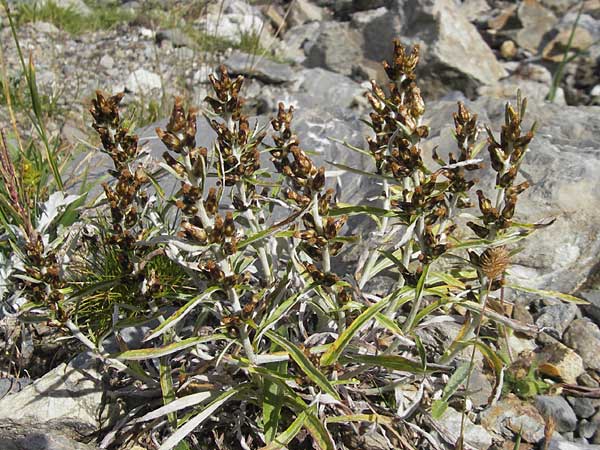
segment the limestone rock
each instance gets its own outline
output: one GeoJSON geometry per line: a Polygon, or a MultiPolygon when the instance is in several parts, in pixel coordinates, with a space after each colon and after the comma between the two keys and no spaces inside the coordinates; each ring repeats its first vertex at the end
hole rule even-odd
{"type": "MultiPolygon", "coordinates": [[[[487,450],[492,444],[492,438],[485,428],[480,425],[476,425],[468,418],[465,419],[465,429],[464,438],[466,442],[470,446],[479,450],[487,450]]],[[[444,432],[447,442],[456,442],[460,434],[461,426],[462,414],[458,411],[452,408],[447,408],[441,418],[437,421],[437,425],[441,428],[440,431],[444,432]]]]}
{"type": "Polygon", "coordinates": [[[574,431],[577,425],[577,417],[569,404],[564,397],[557,396],[540,395],[536,397],[536,405],[541,414],[545,417],[554,417],[556,425],[556,430],[559,432],[565,432],[574,431]]]}
{"type": "Polygon", "coordinates": [[[230,72],[236,75],[241,74],[251,78],[255,78],[267,83],[283,83],[291,81],[294,77],[294,73],[289,65],[278,63],[265,58],[260,58],[255,55],[251,55],[243,52],[235,51],[223,62],[230,72]]]}
{"type": "Polygon", "coordinates": [[[552,12],[546,9],[536,0],[525,0],[519,6],[517,11],[518,17],[522,25],[521,29],[517,32],[515,38],[517,43],[520,47],[530,51],[534,54],[537,54],[539,48],[542,43],[545,36],[554,26],[558,21],[552,12]]]}
{"type": "Polygon", "coordinates": [[[530,403],[526,402],[511,394],[506,398],[501,400],[497,403],[481,413],[481,423],[487,430],[492,431],[507,438],[509,438],[520,431],[524,442],[533,443],[537,443],[543,439],[545,423],[543,418],[535,407],[530,403]]]}
{"type": "Polygon", "coordinates": [[[565,343],[579,354],[583,359],[585,367],[596,370],[600,370],[600,328],[588,319],[578,319],[572,322],[565,334],[565,343]]]}
{"type": "Polygon", "coordinates": [[[3,450],[95,450],[98,448],[91,444],[85,444],[77,441],[56,431],[53,427],[34,425],[25,426],[17,425],[13,423],[0,422],[0,448],[3,450]]]}
{"type": "Polygon", "coordinates": [[[290,27],[304,24],[308,22],[319,22],[324,20],[326,16],[324,9],[311,2],[308,0],[297,0],[291,4],[291,7],[287,21],[290,27]]]}
{"type": "Polygon", "coordinates": [[[68,437],[76,437],[86,435],[98,430],[100,425],[98,420],[102,406],[102,387],[99,373],[91,367],[94,361],[82,355],[68,364],[62,364],[17,393],[4,397],[0,402],[0,422],[5,427],[29,427],[33,430],[40,426],[52,427],[55,431],[63,433],[68,437]]]}
{"type": "Polygon", "coordinates": [[[579,355],[569,348],[559,342],[555,342],[545,346],[537,356],[539,364],[538,369],[540,373],[556,378],[560,379],[566,383],[571,384],[576,384],[577,377],[584,372],[583,360],[579,355]]]}
{"type": "Polygon", "coordinates": [[[148,93],[153,90],[157,90],[161,88],[161,79],[159,75],[144,69],[138,69],[131,73],[127,79],[126,84],[126,89],[134,93],[148,93]]]}
{"type": "Polygon", "coordinates": [[[362,37],[359,32],[350,28],[346,23],[335,22],[323,22],[320,27],[319,34],[315,42],[311,47],[307,54],[307,58],[304,64],[308,67],[321,67],[348,76],[353,73],[353,68],[362,58],[362,37]]]}
{"type": "Polygon", "coordinates": [[[485,84],[493,84],[507,74],[477,30],[459,11],[452,0],[398,0],[391,5],[389,12],[383,8],[353,16],[353,23],[359,25],[364,37],[366,57],[375,60],[389,59],[392,49],[391,41],[397,37],[405,44],[420,44],[423,62],[419,67],[422,89],[430,95],[440,96],[454,89],[466,92],[467,96],[473,95],[476,87],[485,84]]]}

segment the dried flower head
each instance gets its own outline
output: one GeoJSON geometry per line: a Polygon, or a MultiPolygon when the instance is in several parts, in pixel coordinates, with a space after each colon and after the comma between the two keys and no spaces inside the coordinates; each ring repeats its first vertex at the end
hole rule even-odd
{"type": "Polygon", "coordinates": [[[479,259],[480,267],[482,271],[488,279],[488,280],[493,281],[501,278],[510,264],[510,254],[506,247],[502,246],[487,248],[481,255],[479,259]]]}

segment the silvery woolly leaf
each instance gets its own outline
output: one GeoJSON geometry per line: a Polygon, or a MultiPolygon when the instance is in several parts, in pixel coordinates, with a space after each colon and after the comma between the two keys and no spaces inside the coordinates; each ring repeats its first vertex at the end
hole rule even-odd
{"type": "Polygon", "coordinates": [[[68,195],[65,197],[63,191],[59,191],[50,195],[50,196],[43,206],[44,210],[41,217],[39,219],[36,229],[39,233],[43,233],[65,208],[80,198],[82,196],[74,195],[68,195]]]}

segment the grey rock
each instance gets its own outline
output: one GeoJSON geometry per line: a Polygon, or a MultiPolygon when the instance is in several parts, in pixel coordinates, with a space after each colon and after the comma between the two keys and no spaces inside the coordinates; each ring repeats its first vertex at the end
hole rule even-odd
{"type": "Polygon", "coordinates": [[[556,430],[560,432],[566,432],[573,431],[576,429],[578,421],[575,413],[564,397],[556,396],[538,395],[536,398],[536,405],[541,414],[546,417],[552,416],[556,421],[556,430]]]}
{"type": "Polygon", "coordinates": [[[267,83],[281,83],[290,82],[294,77],[294,73],[289,65],[279,63],[266,59],[258,59],[256,55],[251,55],[243,52],[235,51],[226,59],[224,63],[228,70],[236,75],[240,74],[263,81],[267,83]]]}
{"type": "Polygon", "coordinates": [[[573,304],[558,304],[547,306],[541,309],[540,314],[536,320],[536,325],[541,328],[550,328],[545,332],[556,332],[558,338],[560,339],[567,328],[575,318],[578,312],[577,306],[573,304]]]}
{"type": "MultiPolygon", "coordinates": [[[[578,292],[578,295],[589,302],[589,304],[583,306],[583,310],[584,310],[587,316],[594,320],[596,324],[600,324],[600,283],[596,286],[586,286],[585,288],[578,292]]],[[[594,273],[597,273],[598,269],[597,267],[594,273]]],[[[590,278],[593,279],[593,274],[590,278]]]]}
{"type": "Polygon", "coordinates": [[[157,43],[160,44],[164,41],[170,41],[174,47],[185,47],[194,48],[196,45],[195,41],[187,34],[183,30],[179,29],[168,29],[166,30],[162,30],[157,32],[155,38],[157,43]]]}
{"type": "Polygon", "coordinates": [[[596,410],[595,403],[591,398],[583,397],[570,397],[572,396],[566,398],[574,410],[577,417],[586,419],[590,417],[594,414],[596,410]]]}
{"type": "Polygon", "coordinates": [[[419,70],[423,90],[430,95],[441,96],[450,90],[457,89],[467,93],[469,97],[473,96],[477,87],[483,84],[493,84],[507,74],[477,30],[459,11],[452,0],[397,0],[391,7],[389,13],[378,9],[376,14],[370,11],[371,20],[365,24],[365,16],[357,18],[355,22],[363,22],[362,31],[364,38],[364,56],[370,59],[381,60],[388,58],[392,50],[391,40],[398,38],[405,44],[421,44],[423,62],[419,70]]]}
{"type": "Polygon", "coordinates": [[[530,443],[539,443],[544,437],[544,431],[545,423],[543,418],[533,405],[520,399],[513,395],[509,395],[481,413],[481,423],[487,430],[505,438],[511,438],[516,433],[520,433],[523,441],[530,443]]]}
{"type": "Polygon", "coordinates": [[[578,432],[580,436],[587,439],[591,439],[597,431],[599,427],[599,423],[592,422],[584,419],[580,421],[578,428],[578,432]]]}
{"type": "Polygon", "coordinates": [[[283,38],[283,44],[285,45],[286,49],[285,53],[287,58],[291,58],[294,62],[301,63],[306,60],[306,54],[310,51],[310,47],[314,45],[320,26],[318,22],[311,22],[305,24],[296,26],[286,31],[283,38]]]}
{"type": "Polygon", "coordinates": [[[356,12],[356,11],[360,11],[371,10],[379,8],[385,5],[388,2],[385,0],[352,0],[352,10],[356,12]]]}
{"type": "Polygon", "coordinates": [[[109,70],[113,68],[114,64],[114,60],[110,55],[106,54],[101,57],[99,64],[104,68],[109,70]]]}
{"type": "Polygon", "coordinates": [[[596,388],[600,387],[600,384],[596,379],[586,372],[579,376],[578,381],[580,385],[582,385],[586,387],[596,388]]]}
{"type": "Polygon", "coordinates": [[[91,366],[95,361],[83,356],[67,364],[63,363],[19,392],[5,397],[0,402],[0,424],[7,427],[29,427],[34,431],[41,425],[44,425],[70,437],[87,435],[98,430],[100,425],[99,420],[101,413],[103,392],[99,373],[91,366]]]}
{"type": "MultiPolygon", "coordinates": [[[[82,15],[88,15],[92,13],[91,9],[87,6],[83,0],[50,0],[57,6],[66,9],[70,9],[82,15]]],[[[31,4],[36,3],[40,6],[44,4],[49,2],[49,0],[28,0],[25,2],[31,4]]]]}
{"type": "Polygon", "coordinates": [[[0,378],[0,399],[10,394],[13,394],[21,391],[27,385],[31,384],[32,380],[29,378],[20,377],[20,378],[7,377],[5,378],[0,378]]]}
{"type": "Polygon", "coordinates": [[[581,355],[585,366],[591,369],[600,370],[600,328],[588,319],[579,319],[572,322],[565,334],[564,339],[565,343],[581,355]]]}
{"type": "MultiPolygon", "coordinates": [[[[445,434],[445,441],[455,443],[460,435],[462,416],[460,412],[452,408],[448,408],[444,413],[440,419],[436,421],[437,425],[442,429],[438,430],[445,434]]],[[[465,418],[465,427],[464,438],[467,444],[479,450],[487,450],[492,444],[492,438],[485,428],[480,425],[475,425],[469,418],[465,418]]]]}
{"type": "Polygon", "coordinates": [[[541,4],[548,8],[549,8],[556,12],[556,13],[563,14],[568,10],[574,6],[580,3],[580,0],[540,0],[541,4]]]}
{"type": "Polygon", "coordinates": [[[548,450],[600,450],[600,445],[592,445],[580,443],[572,442],[568,441],[561,437],[557,437],[556,434],[551,440],[548,447],[548,450]]]}
{"type": "Polygon", "coordinates": [[[55,34],[59,33],[59,30],[54,24],[47,22],[38,21],[33,24],[33,26],[37,32],[45,34],[55,34]]]}
{"type": "Polygon", "coordinates": [[[209,34],[231,41],[235,43],[240,43],[242,34],[254,34],[258,35],[264,27],[264,21],[260,13],[253,10],[249,13],[230,13],[222,14],[217,11],[202,16],[195,25],[199,29],[209,34]]]}
{"type": "Polygon", "coordinates": [[[157,90],[161,88],[161,79],[159,75],[144,69],[137,69],[129,75],[126,81],[125,86],[128,91],[138,94],[148,93],[153,90],[157,90]]]}
{"type": "Polygon", "coordinates": [[[317,110],[322,108],[331,110],[333,108],[348,108],[353,104],[355,96],[359,96],[366,90],[357,83],[342,75],[320,68],[304,69],[297,74],[298,80],[298,87],[297,92],[288,94],[289,101],[282,99],[285,103],[296,104],[299,108],[317,110]]]}
{"type": "Polygon", "coordinates": [[[478,22],[484,21],[491,10],[490,6],[486,0],[463,0],[459,7],[461,13],[465,18],[471,22],[480,21],[478,22]]]}
{"type": "Polygon", "coordinates": [[[324,20],[327,14],[324,9],[307,0],[297,0],[292,3],[287,20],[290,27],[304,24],[308,22],[319,22],[324,20]]]}
{"type": "Polygon", "coordinates": [[[552,12],[544,7],[537,0],[525,0],[519,6],[517,11],[518,17],[523,27],[516,33],[515,40],[519,46],[535,54],[538,52],[545,36],[551,31],[558,21],[552,12]]]}
{"type": "Polygon", "coordinates": [[[330,21],[321,23],[318,36],[315,42],[310,48],[307,54],[307,58],[304,64],[308,67],[319,67],[350,76],[353,72],[353,68],[362,58],[362,36],[358,31],[351,29],[347,23],[343,23],[330,21]]]}
{"type": "Polygon", "coordinates": [[[95,450],[99,448],[91,444],[84,444],[58,432],[51,427],[36,425],[22,426],[11,423],[4,422],[0,422],[0,448],[3,450],[95,450]]]}

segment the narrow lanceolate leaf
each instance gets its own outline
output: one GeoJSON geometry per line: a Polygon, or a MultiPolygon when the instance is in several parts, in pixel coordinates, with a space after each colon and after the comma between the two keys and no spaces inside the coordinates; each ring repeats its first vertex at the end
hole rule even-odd
{"type": "Polygon", "coordinates": [[[355,334],[367,324],[370,320],[393,300],[412,290],[410,287],[403,287],[397,294],[385,298],[369,307],[355,319],[349,327],[340,335],[336,341],[331,344],[325,353],[321,356],[320,363],[323,366],[333,365],[338,359],[355,334]]]}
{"type": "Polygon", "coordinates": [[[569,294],[562,293],[557,291],[538,289],[532,288],[516,285],[510,284],[505,287],[525,292],[537,294],[546,297],[554,298],[559,299],[566,302],[577,304],[586,305],[590,303],[585,300],[569,294]]]}
{"type": "Polygon", "coordinates": [[[290,309],[297,303],[301,296],[315,287],[317,283],[312,283],[300,292],[287,299],[280,304],[266,317],[262,321],[258,327],[254,341],[257,343],[265,332],[274,326],[281,318],[285,317],[290,309]]]}
{"type": "Polygon", "coordinates": [[[208,405],[202,411],[187,422],[174,433],[160,446],[159,450],[171,450],[181,441],[207,419],[220,407],[230,399],[248,388],[248,384],[243,384],[225,392],[208,405]]]}
{"type": "Polygon", "coordinates": [[[300,413],[288,428],[274,439],[270,444],[260,450],[282,450],[286,449],[288,444],[298,435],[302,428],[306,428],[312,437],[315,447],[321,450],[335,450],[335,445],[331,436],[324,425],[317,417],[317,404],[314,404],[309,407],[300,413]]]}
{"type": "Polygon", "coordinates": [[[194,297],[151,332],[148,336],[145,337],[143,341],[146,342],[159,336],[174,326],[179,322],[200,303],[209,297],[211,294],[220,289],[218,286],[213,286],[204,291],[201,295],[194,297]]]}
{"type": "Polygon", "coordinates": [[[144,349],[129,350],[113,356],[121,360],[142,360],[162,357],[205,342],[210,341],[222,340],[227,339],[227,336],[221,334],[209,335],[211,336],[195,337],[189,338],[175,343],[159,347],[144,349]]]}
{"type": "Polygon", "coordinates": [[[457,391],[461,384],[463,384],[467,378],[469,373],[469,363],[465,363],[460,366],[457,369],[450,378],[444,388],[442,397],[439,399],[434,401],[432,405],[431,414],[434,419],[439,419],[447,409],[448,405],[448,401],[453,394],[457,391]]]}
{"type": "MultiPolygon", "coordinates": [[[[279,421],[283,404],[284,390],[280,384],[268,378],[263,379],[264,387],[263,410],[263,419],[265,434],[265,439],[267,443],[273,442],[277,434],[279,426],[279,421]]],[[[279,362],[271,363],[267,365],[266,369],[281,375],[286,375],[288,366],[287,360],[279,362]]],[[[273,344],[271,350],[274,350],[275,344],[273,344]]]]}
{"type": "Polygon", "coordinates": [[[326,427],[316,414],[309,414],[308,419],[305,423],[306,428],[312,437],[316,448],[323,450],[336,450],[336,446],[334,442],[332,437],[328,431],[326,427]]]}
{"type": "Polygon", "coordinates": [[[305,425],[311,410],[316,411],[316,405],[314,405],[299,414],[293,422],[289,425],[287,429],[277,436],[266,446],[261,448],[261,450],[276,450],[285,449],[288,444],[295,438],[305,425]]]}
{"type": "Polygon", "coordinates": [[[339,204],[334,208],[329,211],[329,215],[332,216],[349,215],[347,216],[362,214],[368,214],[373,215],[379,217],[392,217],[396,216],[395,212],[380,208],[364,205],[351,205],[339,204]]]}
{"type": "Polygon", "coordinates": [[[376,414],[355,414],[351,415],[344,415],[325,418],[326,424],[333,423],[363,422],[368,422],[375,423],[392,425],[394,422],[394,418],[392,417],[376,414]]]}
{"type": "Polygon", "coordinates": [[[310,379],[325,392],[329,394],[337,400],[340,399],[339,395],[333,386],[329,381],[312,363],[298,347],[286,339],[271,331],[267,331],[265,334],[270,340],[284,349],[307,376],[310,379]]]}
{"type": "Polygon", "coordinates": [[[346,358],[351,362],[355,362],[365,364],[371,366],[380,366],[388,368],[388,369],[421,374],[435,371],[434,365],[428,366],[427,370],[423,370],[421,362],[413,361],[397,355],[354,355],[346,358]]]}
{"type": "Polygon", "coordinates": [[[164,415],[172,413],[188,407],[196,406],[204,402],[215,395],[213,392],[208,391],[206,392],[201,392],[185,396],[175,400],[155,410],[148,413],[143,416],[132,421],[131,424],[153,420],[164,415]]]}

